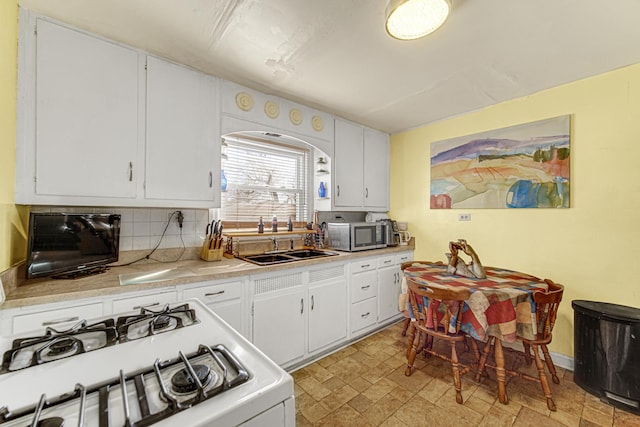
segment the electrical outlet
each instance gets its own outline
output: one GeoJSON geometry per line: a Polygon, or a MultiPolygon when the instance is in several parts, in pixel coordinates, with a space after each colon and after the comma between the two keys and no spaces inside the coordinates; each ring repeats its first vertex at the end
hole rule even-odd
{"type": "Polygon", "coordinates": [[[471,221],[471,215],[468,213],[460,213],[462,214],[458,214],[458,220],[461,221],[471,221]]]}

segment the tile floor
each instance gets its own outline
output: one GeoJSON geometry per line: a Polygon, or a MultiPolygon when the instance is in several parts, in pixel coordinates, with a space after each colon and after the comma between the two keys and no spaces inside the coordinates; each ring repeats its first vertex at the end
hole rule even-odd
{"type": "Polygon", "coordinates": [[[401,336],[402,327],[399,323],[294,372],[297,426],[460,426],[533,426],[537,427],[558,426],[593,427],[599,426],[622,427],[640,426],[640,417],[605,404],[583,390],[573,382],[572,372],[559,368],[560,385],[550,383],[558,411],[552,412],[547,409],[546,402],[538,384],[517,378],[511,379],[506,387],[510,400],[508,405],[501,404],[496,397],[495,376],[493,372],[478,385],[473,382],[473,375],[468,374],[463,377],[462,390],[464,405],[456,404],[449,364],[434,357],[427,359],[419,355],[416,360],[415,370],[409,378],[404,375],[406,363],[406,338],[401,336]]]}

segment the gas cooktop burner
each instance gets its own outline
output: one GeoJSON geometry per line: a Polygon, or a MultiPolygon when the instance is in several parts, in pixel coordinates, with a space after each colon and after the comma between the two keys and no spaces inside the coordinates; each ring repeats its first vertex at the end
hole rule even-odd
{"type": "Polygon", "coordinates": [[[15,339],[12,343],[12,347],[4,352],[0,374],[7,373],[95,350],[144,337],[174,330],[198,323],[194,309],[190,309],[188,304],[183,304],[173,307],[167,305],[156,311],[143,307],[138,314],[121,316],[116,319],[107,319],[90,325],[84,320],[65,330],[57,330],[48,326],[42,336],[15,339]]]}
{"type": "Polygon", "coordinates": [[[14,340],[11,348],[4,353],[2,366],[0,370],[0,374],[18,370],[48,362],[114,345],[117,341],[117,334],[114,319],[108,319],[100,322],[88,325],[86,321],[81,321],[66,330],[59,330],[49,327],[45,329],[44,335],[36,337],[20,338],[14,340]]]}
{"type": "Polygon", "coordinates": [[[212,379],[212,373],[210,368],[205,365],[197,364],[199,365],[193,365],[192,369],[195,374],[195,376],[185,367],[173,375],[171,379],[172,391],[179,394],[185,394],[192,393],[197,390],[198,382],[204,387],[208,386],[212,379]]]}
{"type": "Polygon", "coordinates": [[[159,333],[176,329],[198,323],[194,310],[189,308],[188,303],[171,308],[167,305],[162,310],[156,311],[146,308],[142,308],[140,314],[120,317],[117,320],[117,327],[120,342],[130,341],[159,333]]]}
{"type": "Polygon", "coordinates": [[[8,407],[0,407],[0,424],[43,427],[50,426],[62,426],[66,421],[70,425],[84,425],[84,420],[98,420],[99,426],[148,426],[194,406],[248,381],[249,375],[246,369],[224,345],[210,346],[200,345],[197,351],[186,355],[180,350],[178,358],[162,362],[158,360],[151,366],[132,373],[124,374],[121,370],[118,377],[101,383],[88,386],[77,384],[74,390],[60,396],[50,399],[43,393],[39,402],[30,407],[11,412],[8,407]]]}

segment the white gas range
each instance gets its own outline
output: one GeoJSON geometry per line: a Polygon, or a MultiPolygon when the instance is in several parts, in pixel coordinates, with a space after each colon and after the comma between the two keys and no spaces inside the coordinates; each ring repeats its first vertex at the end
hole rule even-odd
{"type": "Polygon", "coordinates": [[[0,353],[3,357],[0,372],[0,426],[106,426],[206,426],[236,426],[295,425],[293,379],[198,300],[192,299],[159,310],[115,315],[111,318],[79,325],[73,330],[47,332],[46,337],[30,338],[18,337],[0,338],[0,353]]]}

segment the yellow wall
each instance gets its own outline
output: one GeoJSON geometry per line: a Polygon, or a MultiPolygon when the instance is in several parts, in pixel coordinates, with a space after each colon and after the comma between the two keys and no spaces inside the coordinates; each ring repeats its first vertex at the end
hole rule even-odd
{"type": "Polygon", "coordinates": [[[409,222],[409,229],[417,240],[415,259],[444,260],[449,241],[464,237],[476,249],[484,265],[497,266],[526,272],[564,284],[565,292],[555,329],[551,351],[573,357],[573,312],[570,301],[577,299],[603,301],[640,307],[640,283],[636,274],[640,249],[640,74],[640,64],[629,67],[575,82],[448,120],[395,135],[391,139],[391,217],[409,222]],[[429,179],[430,143],[441,140],[543,119],[567,114],[571,114],[571,209],[470,209],[433,210],[429,208],[429,179]],[[471,222],[458,222],[458,213],[471,213],[471,222]]]}
{"type": "Polygon", "coordinates": [[[16,96],[18,53],[18,2],[12,0],[0,1],[0,151],[0,272],[24,258],[26,247],[26,240],[24,222],[28,212],[25,207],[17,208],[14,203],[16,132],[16,96]]]}

